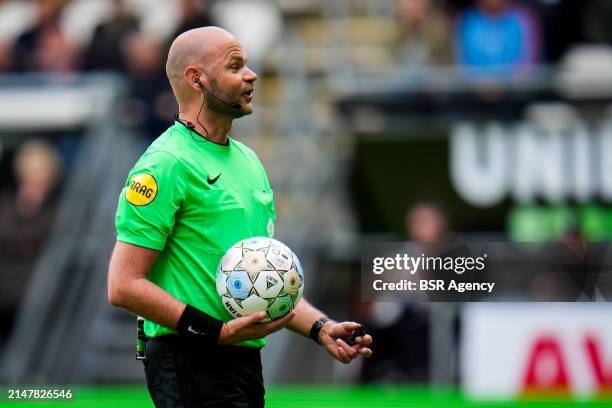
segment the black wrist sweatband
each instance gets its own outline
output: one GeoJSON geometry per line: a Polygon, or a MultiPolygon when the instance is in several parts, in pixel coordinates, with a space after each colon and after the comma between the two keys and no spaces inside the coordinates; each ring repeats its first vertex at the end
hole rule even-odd
{"type": "Polygon", "coordinates": [[[217,344],[223,323],[223,321],[217,319],[205,313],[190,305],[187,305],[178,322],[176,329],[179,335],[190,336],[196,336],[201,339],[210,343],[217,344]]]}

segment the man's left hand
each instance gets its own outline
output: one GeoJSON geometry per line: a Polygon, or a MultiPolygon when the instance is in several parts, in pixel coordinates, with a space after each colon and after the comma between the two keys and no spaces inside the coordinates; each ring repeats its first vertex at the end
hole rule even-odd
{"type": "Polygon", "coordinates": [[[357,329],[361,327],[361,324],[354,322],[345,322],[337,323],[329,320],[321,329],[319,333],[319,341],[332,357],[345,364],[349,363],[358,356],[361,355],[366,358],[372,356],[372,350],[368,347],[372,342],[372,337],[368,334],[361,336],[355,337],[355,344],[351,347],[346,341],[353,336],[353,332],[357,329]]]}

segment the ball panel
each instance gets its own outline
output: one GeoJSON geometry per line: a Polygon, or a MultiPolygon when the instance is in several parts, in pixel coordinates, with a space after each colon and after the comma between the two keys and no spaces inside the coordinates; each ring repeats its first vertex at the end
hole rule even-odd
{"type": "Polygon", "coordinates": [[[258,275],[254,283],[255,289],[258,295],[263,298],[274,298],[279,295],[280,292],[283,287],[283,281],[278,272],[274,271],[261,271],[258,275]]]}
{"type": "Polygon", "coordinates": [[[221,269],[227,272],[231,271],[236,268],[242,259],[242,248],[235,246],[228,250],[221,260],[221,269]]]}
{"type": "Polygon", "coordinates": [[[253,251],[266,248],[271,244],[270,239],[265,237],[253,237],[255,238],[250,238],[242,241],[242,248],[247,250],[251,250],[253,251]]]}
{"type": "Polygon", "coordinates": [[[275,299],[271,304],[268,309],[269,314],[272,319],[276,319],[281,317],[285,315],[293,309],[294,305],[290,295],[286,295],[284,296],[280,296],[275,299]]]}
{"type": "Polygon", "coordinates": [[[244,250],[243,252],[241,266],[245,270],[250,274],[254,274],[259,272],[265,268],[268,264],[265,256],[263,252],[258,251],[244,250]]]}
{"type": "Polygon", "coordinates": [[[223,296],[227,295],[227,289],[226,280],[227,276],[224,272],[219,269],[217,270],[216,283],[216,289],[219,296],[223,296]]]}
{"type": "Polygon", "coordinates": [[[283,277],[284,287],[283,286],[284,293],[296,296],[299,289],[302,284],[302,280],[301,278],[295,269],[291,269],[290,271],[285,273],[283,277]]]}
{"type": "Polygon", "coordinates": [[[302,279],[303,282],[304,278],[303,269],[298,257],[297,256],[293,256],[293,260],[294,264],[293,266],[296,270],[302,279]]]}
{"type": "Polygon", "coordinates": [[[273,246],[269,248],[267,252],[266,257],[272,266],[278,271],[284,271],[289,270],[293,262],[293,257],[291,252],[288,248],[284,246],[273,246]]]}
{"type": "Polygon", "coordinates": [[[297,305],[302,297],[304,286],[303,284],[299,289],[296,296],[293,298],[295,306],[296,305],[297,305]]]}
{"type": "Polygon", "coordinates": [[[237,299],[246,299],[248,296],[253,286],[253,285],[246,271],[234,271],[229,274],[227,278],[226,283],[227,290],[231,296],[237,299]]]}
{"type": "Polygon", "coordinates": [[[264,311],[268,308],[268,304],[266,300],[254,294],[252,294],[241,302],[242,308],[244,310],[245,314],[249,315],[255,313],[259,311],[264,311]]]}

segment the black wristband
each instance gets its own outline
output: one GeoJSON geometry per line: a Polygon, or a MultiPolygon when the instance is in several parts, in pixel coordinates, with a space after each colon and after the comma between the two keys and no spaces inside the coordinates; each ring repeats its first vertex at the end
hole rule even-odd
{"type": "Polygon", "coordinates": [[[311,328],[309,335],[310,338],[318,344],[322,344],[319,341],[319,333],[325,323],[331,320],[331,319],[324,317],[314,322],[311,328]]]}
{"type": "Polygon", "coordinates": [[[176,330],[179,335],[190,336],[197,336],[203,340],[215,344],[218,342],[219,336],[223,325],[223,321],[217,319],[205,313],[190,305],[187,305],[178,322],[176,330]]]}

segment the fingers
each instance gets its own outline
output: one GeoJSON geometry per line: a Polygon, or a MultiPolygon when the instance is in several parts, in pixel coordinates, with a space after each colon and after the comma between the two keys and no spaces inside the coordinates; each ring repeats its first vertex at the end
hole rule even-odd
{"type": "Polygon", "coordinates": [[[367,346],[372,344],[372,338],[371,336],[366,334],[363,337],[359,336],[355,338],[356,345],[355,346],[359,354],[366,358],[370,358],[372,354],[372,350],[368,347],[367,346]]]}
{"type": "Polygon", "coordinates": [[[250,315],[237,318],[227,323],[227,326],[232,326],[229,335],[223,336],[220,342],[222,344],[232,344],[246,340],[261,338],[271,333],[279,330],[287,324],[293,317],[295,313],[292,311],[285,316],[269,323],[261,324],[256,324],[268,314],[264,311],[261,311],[250,315]]]}
{"type": "Polygon", "coordinates": [[[347,332],[352,332],[352,331],[361,327],[361,324],[356,322],[348,321],[346,322],[344,322],[340,323],[343,329],[349,331],[347,332]]]}
{"type": "MultiPolygon", "coordinates": [[[[262,324],[257,326],[258,331],[264,336],[279,330],[288,324],[294,316],[296,312],[292,311],[286,315],[278,319],[271,322],[262,324]]],[[[265,317],[265,312],[263,312],[263,313],[265,317]]]]}
{"type": "Polygon", "coordinates": [[[249,327],[254,325],[259,321],[266,316],[266,312],[265,311],[261,311],[256,313],[239,318],[235,319],[237,328],[238,330],[244,328],[249,327]]]}
{"type": "Polygon", "coordinates": [[[258,312],[251,315],[236,318],[223,325],[219,340],[219,344],[233,344],[239,341],[246,340],[254,337],[245,336],[245,332],[248,332],[252,326],[253,326],[266,315],[266,312],[258,312]]]}
{"type": "Polygon", "coordinates": [[[339,323],[339,327],[342,332],[343,332],[342,335],[346,336],[352,334],[354,330],[358,329],[362,325],[359,323],[353,322],[347,321],[349,322],[345,322],[339,323]]]}
{"type": "Polygon", "coordinates": [[[344,340],[340,339],[336,339],[336,342],[351,360],[357,357],[358,353],[356,349],[348,345],[344,340]]]}
{"type": "Polygon", "coordinates": [[[346,364],[350,363],[352,360],[348,355],[344,349],[340,346],[337,349],[337,357],[336,355],[337,360],[338,360],[343,363],[346,364]]]}
{"type": "Polygon", "coordinates": [[[372,344],[372,338],[371,336],[366,334],[363,337],[359,336],[355,338],[355,342],[360,345],[368,345],[372,344]]]}
{"type": "Polygon", "coordinates": [[[361,324],[354,322],[342,322],[334,324],[329,330],[330,334],[334,337],[348,337],[352,335],[353,331],[361,327],[361,324]]]}
{"type": "Polygon", "coordinates": [[[355,358],[360,355],[365,358],[368,358],[372,356],[372,350],[366,347],[361,346],[357,349],[349,347],[349,349],[344,347],[337,341],[337,347],[333,348],[328,348],[331,355],[339,361],[345,364],[349,364],[355,358]],[[353,352],[348,351],[352,350],[353,352]]]}
{"type": "Polygon", "coordinates": [[[368,358],[372,356],[373,352],[367,345],[372,344],[372,337],[369,335],[365,335],[359,338],[359,343],[352,346],[348,345],[343,339],[337,338],[334,340],[325,340],[324,346],[333,357],[342,363],[347,364],[360,355],[365,358],[368,358]]]}

